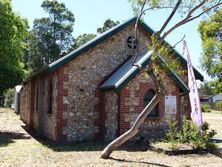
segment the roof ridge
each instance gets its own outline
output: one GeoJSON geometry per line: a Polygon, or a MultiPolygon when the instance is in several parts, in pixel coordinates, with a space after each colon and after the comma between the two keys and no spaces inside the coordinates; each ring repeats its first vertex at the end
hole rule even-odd
{"type": "MultiPolygon", "coordinates": [[[[68,63],[74,59],[79,56],[83,53],[94,47],[108,38],[113,35],[119,32],[128,26],[128,25],[133,24],[136,22],[137,17],[132,17],[126,21],[117,25],[109,30],[96,37],[78,48],[64,56],[50,64],[45,67],[44,68],[44,69],[34,74],[27,79],[26,82],[31,79],[42,74],[43,73],[51,72],[54,71],[67,63],[68,63]]],[[[151,34],[155,33],[155,31],[141,20],[140,19],[139,25],[143,28],[149,33],[151,34]]],[[[184,57],[177,52],[177,50],[173,49],[175,53],[180,59],[183,63],[187,63],[184,57]]],[[[196,74],[198,79],[203,80],[203,76],[194,68],[195,74],[195,76],[196,74]]]]}

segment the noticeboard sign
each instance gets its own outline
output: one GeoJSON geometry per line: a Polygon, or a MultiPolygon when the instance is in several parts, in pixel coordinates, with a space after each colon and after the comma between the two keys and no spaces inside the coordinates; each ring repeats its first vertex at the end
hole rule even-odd
{"type": "Polygon", "coordinates": [[[165,113],[172,114],[176,114],[177,110],[176,96],[165,96],[165,113]]]}

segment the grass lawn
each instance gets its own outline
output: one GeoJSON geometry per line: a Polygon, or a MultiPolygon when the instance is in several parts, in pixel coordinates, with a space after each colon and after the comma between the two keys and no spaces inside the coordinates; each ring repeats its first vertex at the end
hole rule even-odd
{"type": "MultiPolygon", "coordinates": [[[[124,147],[114,152],[111,159],[105,160],[100,158],[100,154],[105,145],[104,143],[92,143],[88,142],[82,143],[56,144],[49,141],[39,139],[37,140],[31,136],[23,129],[24,125],[19,119],[19,116],[15,114],[12,110],[0,108],[0,166],[17,166],[32,167],[36,166],[47,167],[62,166],[66,167],[71,166],[102,166],[117,166],[121,167],[132,166],[158,166],[156,167],[182,166],[187,167],[192,166],[216,166],[214,167],[222,166],[222,157],[210,154],[197,155],[195,154],[191,155],[169,156],[150,150],[147,143],[138,144],[138,145],[130,147],[124,147]]],[[[210,121],[211,127],[221,129],[217,137],[222,137],[222,130],[221,126],[222,116],[221,114],[204,113],[204,120],[210,121]]]]}

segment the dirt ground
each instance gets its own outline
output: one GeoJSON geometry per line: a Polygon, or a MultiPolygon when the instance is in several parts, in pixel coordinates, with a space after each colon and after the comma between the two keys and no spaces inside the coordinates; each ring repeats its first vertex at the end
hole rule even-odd
{"type": "MultiPolygon", "coordinates": [[[[180,166],[187,167],[194,167],[198,166],[207,167],[217,167],[222,166],[222,158],[218,156],[210,154],[196,155],[198,154],[178,156],[169,156],[149,150],[147,146],[143,145],[141,150],[125,149],[121,149],[112,153],[112,159],[104,160],[99,157],[102,150],[105,145],[100,143],[73,143],[62,145],[39,139],[37,140],[30,135],[23,129],[24,125],[19,119],[19,116],[15,114],[12,110],[6,109],[0,109],[0,166],[10,166],[33,167],[37,166],[44,167],[58,167],[62,166],[66,167],[73,166],[88,166],[92,167],[103,166],[123,167],[130,166],[144,166],[167,167],[176,167],[180,166]]],[[[222,139],[222,114],[204,114],[204,120],[210,123],[212,128],[219,130],[217,137],[222,139]]]]}
{"type": "Polygon", "coordinates": [[[203,121],[205,121],[209,123],[210,125],[210,129],[212,129],[216,130],[217,134],[215,137],[215,138],[219,138],[222,139],[222,111],[221,113],[217,112],[213,112],[211,113],[203,113],[203,121]]]}

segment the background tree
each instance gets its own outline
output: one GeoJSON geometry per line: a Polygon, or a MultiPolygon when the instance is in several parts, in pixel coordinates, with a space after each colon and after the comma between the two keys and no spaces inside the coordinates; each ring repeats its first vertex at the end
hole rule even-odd
{"type": "Polygon", "coordinates": [[[81,34],[83,35],[79,35],[75,40],[75,42],[72,49],[76,49],[89,41],[95,38],[97,36],[94,34],[81,34]]]}
{"type": "MultiPolygon", "coordinates": [[[[164,91],[161,86],[161,81],[159,74],[165,72],[169,72],[169,69],[173,69],[177,72],[180,72],[179,67],[178,61],[174,61],[171,53],[173,47],[169,47],[164,41],[165,38],[176,29],[181,26],[201,16],[212,9],[222,4],[221,0],[210,0],[212,1],[204,0],[198,0],[200,1],[192,0],[185,0],[187,1],[179,0],[129,0],[133,7],[134,11],[138,11],[137,14],[137,21],[135,25],[135,35],[134,39],[137,44],[137,28],[139,20],[144,13],[152,10],[163,9],[165,8],[171,10],[170,14],[163,23],[159,30],[154,34],[153,34],[151,38],[152,42],[149,49],[153,51],[152,58],[152,63],[154,70],[148,71],[148,74],[158,79],[157,85],[160,89],[147,106],[143,110],[139,115],[133,125],[131,129],[126,132],[110,143],[103,151],[101,157],[104,158],[109,158],[110,154],[117,148],[130,139],[136,135],[139,131],[139,129],[147,115],[149,114],[159,101],[157,97],[164,91]],[[176,23],[170,27],[168,25],[174,16],[179,14],[181,16],[181,20],[176,23]],[[159,63],[160,57],[161,54],[161,59],[163,59],[165,63],[164,67],[161,69],[159,63]]],[[[134,54],[132,63],[134,66],[138,66],[135,61],[139,53],[138,49],[134,54]]]]}
{"type": "Polygon", "coordinates": [[[72,35],[74,22],[75,21],[73,13],[67,9],[64,3],[60,3],[55,0],[46,0],[42,3],[41,7],[47,12],[49,16],[44,18],[36,19],[35,18],[33,28],[30,33],[30,37],[28,41],[29,45],[29,58],[28,58],[30,62],[28,63],[33,71],[36,71],[48,64],[53,62],[63,56],[71,47],[73,43],[73,39],[72,35]]]}
{"type": "Polygon", "coordinates": [[[0,32],[0,95],[2,95],[4,90],[9,89],[7,88],[13,87],[17,84],[21,84],[22,80],[23,80],[24,74],[22,60],[23,53],[25,45],[24,46],[24,41],[26,37],[27,33],[28,25],[26,20],[22,18],[14,12],[13,12],[10,0],[0,0],[0,27],[1,25],[0,32]]]}
{"type": "Polygon", "coordinates": [[[106,31],[119,24],[121,22],[117,21],[114,21],[110,19],[107,19],[103,24],[103,26],[98,28],[97,29],[97,33],[101,33],[100,34],[106,31]]]}
{"type": "Polygon", "coordinates": [[[215,13],[208,19],[204,21],[201,22],[198,29],[201,35],[203,52],[202,55],[201,61],[202,69],[206,71],[208,75],[210,75],[214,80],[209,83],[215,88],[216,93],[218,93],[222,92],[222,9],[215,13]]]}
{"type": "MultiPolygon", "coordinates": [[[[80,35],[76,38],[72,48],[73,49],[71,50],[76,49],[89,41],[95,38],[97,36],[94,34],[83,34],[81,35],[80,35]]],[[[118,22],[120,21],[114,21],[110,19],[106,19],[108,20],[104,20],[106,21],[104,22],[102,27],[97,28],[97,33],[100,34],[110,29],[120,23],[118,22]]]]}
{"type": "Polygon", "coordinates": [[[209,84],[209,82],[205,82],[201,84],[200,83],[200,87],[199,90],[198,90],[201,97],[207,97],[214,94],[213,92],[214,90],[213,89],[209,84]]]}

